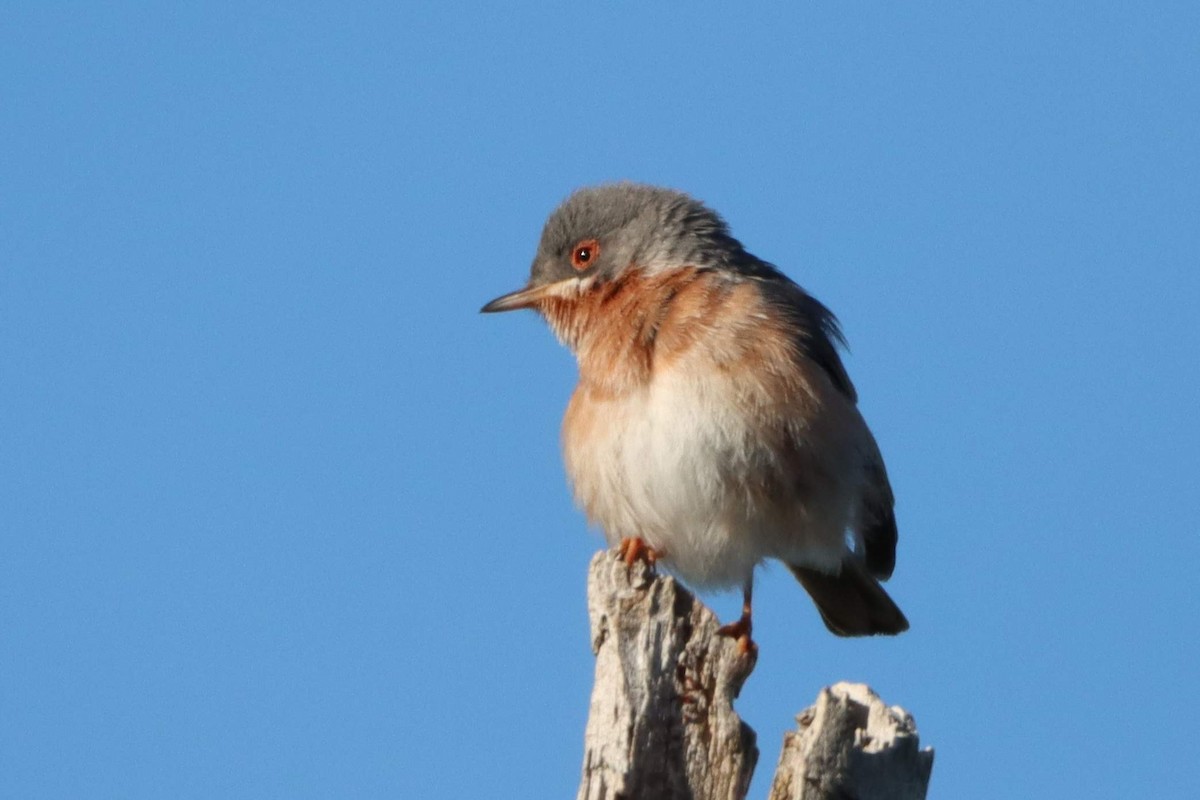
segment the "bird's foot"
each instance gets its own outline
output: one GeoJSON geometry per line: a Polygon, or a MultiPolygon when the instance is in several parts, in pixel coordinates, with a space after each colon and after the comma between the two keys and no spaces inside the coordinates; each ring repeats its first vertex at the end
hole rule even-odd
{"type": "Polygon", "coordinates": [[[641,537],[622,538],[616,550],[629,568],[638,560],[645,563],[654,572],[658,561],[664,555],[647,544],[641,537]]]}
{"type": "Polygon", "coordinates": [[[757,651],[757,644],[751,639],[752,627],[751,617],[747,614],[743,614],[737,621],[720,627],[717,632],[720,635],[736,639],[740,655],[744,656],[757,651]]]}

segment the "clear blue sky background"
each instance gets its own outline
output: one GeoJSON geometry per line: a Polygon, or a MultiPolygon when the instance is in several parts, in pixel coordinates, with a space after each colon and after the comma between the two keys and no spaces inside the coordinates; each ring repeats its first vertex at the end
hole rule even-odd
{"type": "MultiPolygon", "coordinates": [[[[574,380],[574,364],[535,316],[479,317],[482,302],[523,282],[545,215],[575,186],[624,177],[683,188],[719,208],[742,240],[837,310],[853,347],[847,362],[891,469],[902,536],[893,591],[914,625],[898,640],[846,641],[827,635],[802,590],[779,568],[763,574],[756,600],[761,659],[738,708],[759,734],[763,759],[751,796],[764,798],[783,733],[825,683],[864,680],[915,714],[925,742],[938,748],[931,798],[1187,796],[1196,789],[1187,762],[1197,708],[1200,331],[1200,6],[1194,3],[941,3],[733,8],[730,4],[614,4],[585,12],[552,5],[309,6],[155,8],[122,4],[5,4],[0,30],[0,796],[30,798],[570,797],[577,783],[591,674],[584,592],[585,564],[600,542],[572,507],[558,457],[558,421],[574,380]]],[[[739,600],[721,594],[709,600],[728,618],[739,600]]]]}

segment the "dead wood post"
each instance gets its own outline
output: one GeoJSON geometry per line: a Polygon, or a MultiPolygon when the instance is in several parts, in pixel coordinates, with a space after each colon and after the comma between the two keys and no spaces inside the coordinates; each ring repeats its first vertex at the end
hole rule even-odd
{"type": "MultiPolygon", "coordinates": [[[[595,680],[591,699],[579,800],[743,800],[759,755],[754,731],[737,716],[731,705],[754,666],[754,657],[741,654],[735,641],[717,634],[719,623],[712,612],[669,576],[656,575],[640,561],[629,567],[613,553],[600,553],[590,562],[588,603],[593,649],[596,655],[595,680]]],[[[932,765],[932,750],[920,751],[913,719],[897,707],[888,708],[865,685],[839,684],[822,691],[816,705],[799,716],[800,730],[787,734],[770,800],[819,800],[852,797],[862,800],[923,798],[932,765]]]]}

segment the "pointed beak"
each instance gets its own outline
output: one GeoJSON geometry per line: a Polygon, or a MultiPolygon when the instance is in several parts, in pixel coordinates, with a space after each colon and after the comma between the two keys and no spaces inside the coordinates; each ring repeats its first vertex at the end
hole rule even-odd
{"type": "Polygon", "coordinates": [[[481,308],[481,313],[492,313],[531,308],[535,306],[545,293],[546,286],[537,286],[535,287],[527,287],[501,296],[489,302],[481,308]]]}

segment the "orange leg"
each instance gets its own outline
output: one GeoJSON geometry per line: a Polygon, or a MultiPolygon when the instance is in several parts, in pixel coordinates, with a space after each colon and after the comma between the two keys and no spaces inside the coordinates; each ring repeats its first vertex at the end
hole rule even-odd
{"type": "Polygon", "coordinates": [[[752,630],[752,595],[753,575],[744,583],[743,606],[742,615],[736,622],[725,625],[718,629],[718,634],[735,638],[737,641],[740,653],[745,655],[758,648],[751,638],[752,630]]]}
{"type": "Polygon", "coordinates": [[[617,549],[620,556],[625,562],[627,566],[632,566],[634,562],[640,560],[653,570],[657,562],[664,554],[647,545],[645,541],[639,537],[621,539],[617,549]]]}

